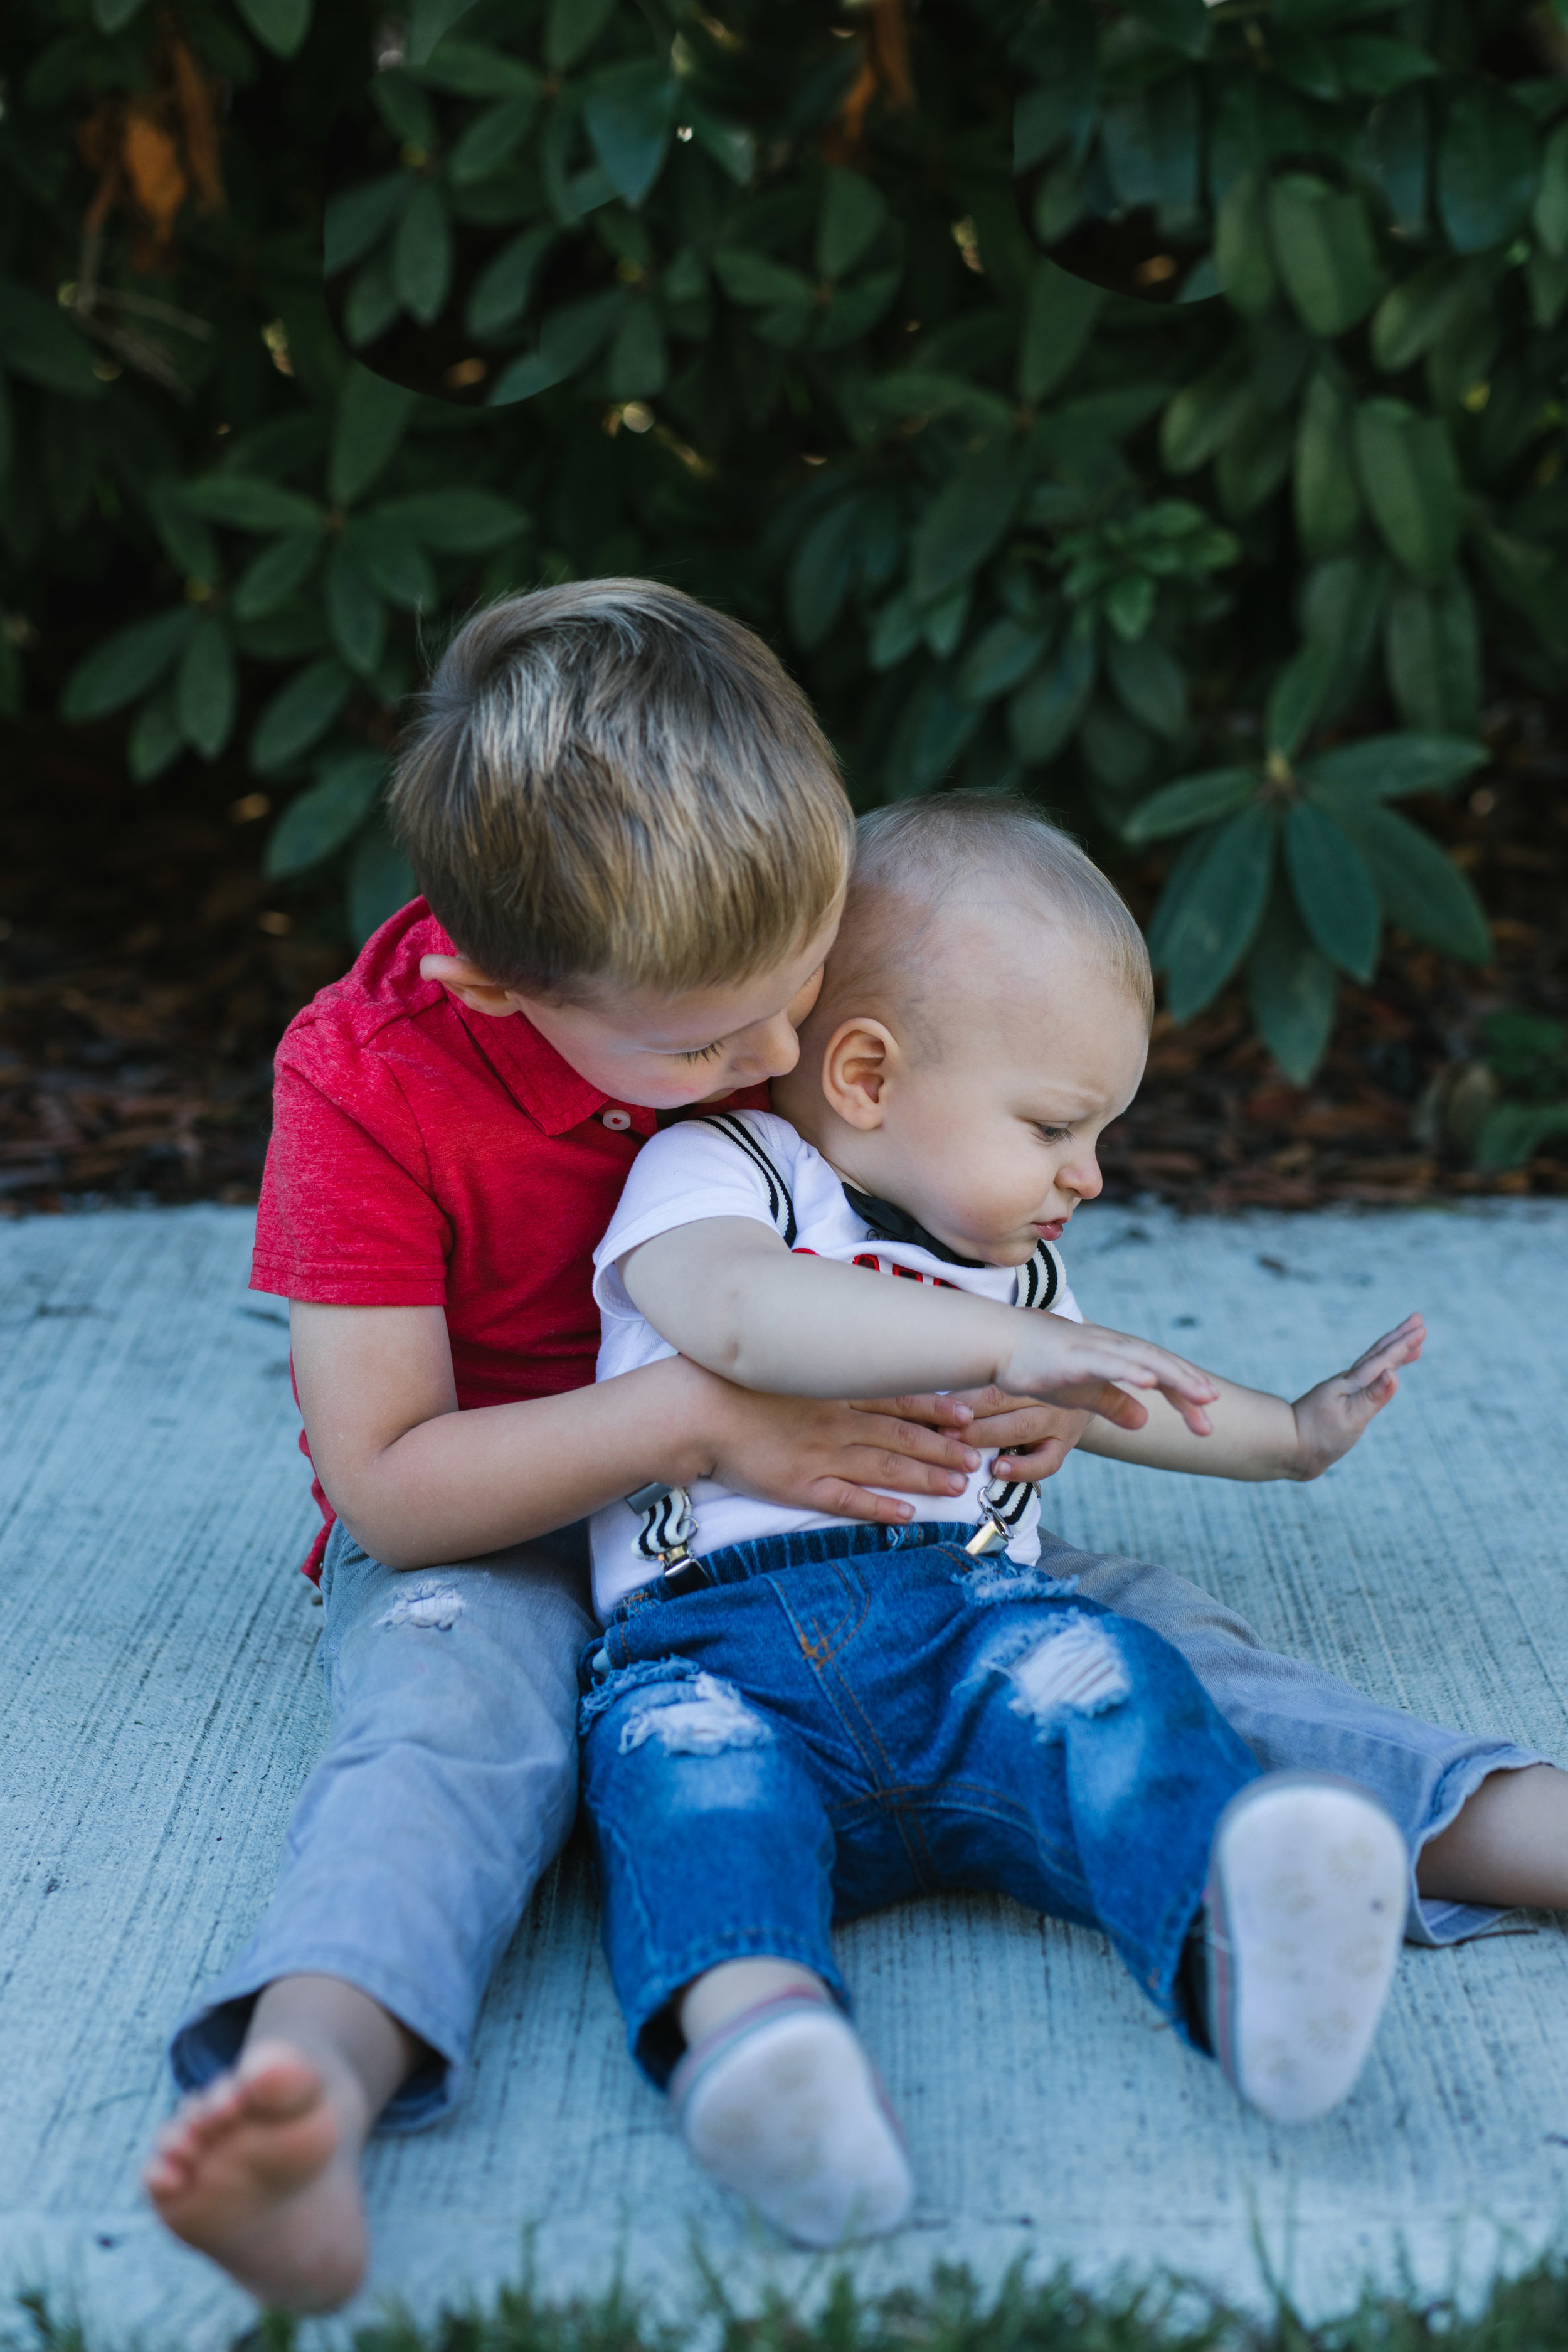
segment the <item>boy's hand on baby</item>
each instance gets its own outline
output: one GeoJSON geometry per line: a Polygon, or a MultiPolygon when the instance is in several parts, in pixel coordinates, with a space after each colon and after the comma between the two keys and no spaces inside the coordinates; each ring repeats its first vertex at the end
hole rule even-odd
{"type": "Polygon", "coordinates": [[[1126,1390],[1155,1389],[1164,1395],[1195,1435],[1210,1435],[1212,1428],[1204,1408],[1220,1394],[1210,1374],[1150,1341],[1090,1324],[1077,1324],[1056,1316],[1030,1315],[1008,1360],[998,1368],[998,1383],[1005,1391],[1021,1391],[1058,1406],[1100,1416],[1127,1430],[1141,1430],[1147,1421],[1146,1412],[1126,1390]]]}
{"type": "Polygon", "coordinates": [[[907,1395],[859,1403],[858,1410],[891,1414],[938,1429],[963,1429],[971,1445],[995,1454],[993,1475],[1036,1484],[1056,1474],[1079,1442],[1091,1416],[1085,1411],[1069,1411],[991,1387],[949,1393],[907,1395]]]}
{"type": "MultiPolygon", "coordinates": [[[[728,1391],[720,1417],[722,1440],[708,1474],[731,1488],[776,1505],[879,1524],[902,1524],[919,1516],[915,1505],[868,1489],[889,1486],[905,1495],[950,1497],[961,1494],[982,1457],[965,1437],[954,1433],[968,1413],[944,1398],[941,1427],[902,1414],[900,1400],[863,1406],[807,1398],[766,1395],[723,1384],[728,1391]]],[[[938,1399],[909,1399],[910,1404],[933,1407],[938,1399]]]]}
{"type": "Polygon", "coordinates": [[[1319,1384],[1295,1402],[1292,1407],[1298,1435],[1298,1460],[1292,1475],[1304,1481],[1317,1477],[1352,1447],[1372,1420],[1397,1392],[1397,1369],[1420,1358],[1426,1336],[1425,1322],[1419,1313],[1412,1315],[1363,1354],[1350,1369],[1319,1384]]]}

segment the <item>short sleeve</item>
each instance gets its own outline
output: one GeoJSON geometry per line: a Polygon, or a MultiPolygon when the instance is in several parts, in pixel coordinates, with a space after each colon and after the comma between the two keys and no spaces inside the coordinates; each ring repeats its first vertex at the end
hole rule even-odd
{"type": "Polygon", "coordinates": [[[368,1056],[356,1074],[354,1111],[349,1111],[325,1087],[280,1057],[275,1078],[274,1123],[258,1207],[251,1287],[319,1304],[445,1306],[452,1229],[431,1188],[427,1160],[417,1125],[391,1072],[368,1056]]]}
{"type": "MultiPolygon", "coordinates": [[[[616,1271],[616,1261],[644,1242],[685,1224],[724,1217],[748,1217],[777,1232],[766,1176],[749,1152],[718,1129],[694,1118],[660,1131],[643,1147],[632,1167],[613,1220],[595,1255],[595,1298],[605,1316],[629,1317],[637,1314],[616,1271]]],[[[787,1123],[770,1115],[750,1114],[746,1123],[788,1186],[803,1146],[787,1123]]]]}

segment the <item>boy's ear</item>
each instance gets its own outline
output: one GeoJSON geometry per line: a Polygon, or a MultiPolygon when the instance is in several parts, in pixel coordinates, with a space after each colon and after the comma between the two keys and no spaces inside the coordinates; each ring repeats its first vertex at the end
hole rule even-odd
{"type": "Polygon", "coordinates": [[[900,1053],[896,1040],[883,1024],[868,1016],[854,1016],[839,1024],[826,1044],[822,1066],[822,1090],[827,1104],[842,1120],[863,1132],[874,1131],[883,1124],[886,1091],[900,1053]]]}
{"type": "Polygon", "coordinates": [[[420,959],[421,978],[441,983],[471,1010],[494,1017],[503,1017],[520,1011],[521,1001],[515,992],[492,981],[461,955],[426,954],[420,959]]]}

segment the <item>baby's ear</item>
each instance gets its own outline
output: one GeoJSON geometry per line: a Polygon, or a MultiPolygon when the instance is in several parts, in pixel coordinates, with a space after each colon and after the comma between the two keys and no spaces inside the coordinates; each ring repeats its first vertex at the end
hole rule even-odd
{"type": "Polygon", "coordinates": [[[445,986],[471,1010],[495,1017],[508,1016],[521,1009],[517,994],[485,975],[463,956],[431,953],[420,959],[421,977],[445,986]]]}
{"type": "Polygon", "coordinates": [[[884,1121],[887,1091],[898,1056],[897,1042],[882,1023],[868,1016],[853,1016],[837,1026],[824,1047],[821,1082],[824,1097],[837,1115],[851,1127],[868,1132],[879,1129],[884,1121]]]}

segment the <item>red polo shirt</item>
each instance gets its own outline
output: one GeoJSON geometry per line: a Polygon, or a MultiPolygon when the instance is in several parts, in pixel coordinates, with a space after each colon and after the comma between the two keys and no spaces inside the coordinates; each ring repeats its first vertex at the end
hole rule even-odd
{"type": "MultiPolygon", "coordinates": [[[[552,1394],[593,1382],[600,1332],[592,1296],[592,1253],[608,1223],[636,1150],[658,1123],[652,1109],[614,1102],[577,1074],[521,1013],[499,1019],[473,1013],[418,971],[421,956],[455,950],[423,899],[412,901],[373,935],[345,978],[325,988],[291,1023],[277,1051],[273,1131],[260,1194],[251,1287],[325,1304],[440,1306],[446,1310],[459,1405],[465,1409],[552,1394]]],[[[314,1490],[327,1523],[304,1567],[316,1576],[333,1515],[318,1484],[314,1490]]]]}

